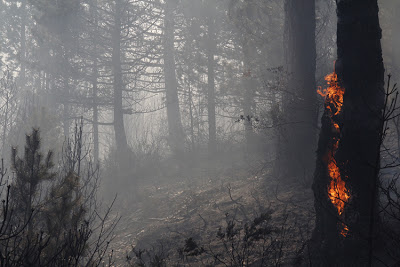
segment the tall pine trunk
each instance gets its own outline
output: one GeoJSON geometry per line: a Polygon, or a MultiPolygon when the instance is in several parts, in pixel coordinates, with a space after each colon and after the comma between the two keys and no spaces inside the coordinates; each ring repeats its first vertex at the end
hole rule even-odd
{"type": "MultiPolygon", "coordinates": [[[[63,77],[64,92],[65,90],[64,96],[62,100],[63,106],[63,128],[64,138],[69,138],[70,120],[70,102],[69,104],[70,98],[70,86],[68,77],[63,77]]],[[[66,61],[67,60],[63,61],[66,62],[66,61]]]]}
{"type": "Polygon", "coordinates": [[[166,101],[167,116],[169,136],[169,144],[174,155],[177,156],[181,155],[184,151],[184,134],[180,116],[178,92],[176,76],[175,60],[174,55],[174,5],[173,7],[174,1],[167,0],[165,4],[164,25],[164,71],[165,79],[166,101]]]}
{"type": "Polygon", "coordinates": [[[92,124],[93,128],[93,138],[94,152],[93,150],[94,156],[94,161],[97,165],[99,158],[99,140],[98,109],[98,79],[97,81],[98,75],[97,62],[94,62],[93,71],[92,91],[93,103],[93,120],[92,124]]]}
{"type": "Polygon", "coordinates": [[[26,24],[27,16],[26,5],[26,1],[22,1],[21,6],[21,10],[22,14],[21,18],[21,22],[20,51],[20,68],[19,87],[23,89],[24,90],[25,89],[26,81],[26,65],[27,61],[26,56],[26,24]]]}
{"type": "Polygon", "coordinates": [[[215,26],[214,19],[215,21],[214,14],[214,9],[207,19],[208,41],[207,58],[208,80],[208,89],[207,96],[208,104],[207,108],[208,114],[209,138],[208,145],[208,149],[210,154],[214,153],[216,149],[216,119],[215,108],[216,110],[215,101],[215,63],[216,43],[215,26]]]}
{"type": "Polygon", "coordinates": [[[316,224],[312,239],[315,250],[316,261],[328,261],[331,265],[346,266],[366,266],[371,261],[371,251],[378,229],[377,194],[382,122],[381,118],[384,102],[384,70],[380,40],[381,36],[378,14],[378,7],[377,0],[344,0],[338,1],[337,10],[338,19],[337,32],[337,40],[338,58],[336,64],[336,72],[338,76],[339,85],[345,90],[341,113],[332,117],[332,112],[326,109],[322,118],[322,127],[318,146],[316,166],[313,188],[315,198],[316,224]],[[344,208],[341,216],[329,197],[328,188],[332,180],[328,172],[326,156],[332,148],[332,140],[339,140],[338,147],[332,155],[339,170],[349,196],[349,200],[339,199],[340,203],[344,203],[344,208]],[[340,126],[340,134],[334,129],[331,117],[340,126]],[[320,258],[324,254],[324,259],[320,258]]]}
{"type": "Polygon", "coordinates": [[[399,29],[400,25],[400,18],[399,14],[400,10],[400,3],[399,1],[395,1],[393,5],[393,9],[392,32],[392,72],[391,70],[394,80],[394,82],[399,83],[400,79],[400,48],[399,50],[400,42],[400,33],[398,29],[399,29]]]}
{"type": "Polygon", "coordinates": [[[285,176],[301,178],[311,181],[312,174],[315,160],[317,111],[316,98],[316,85],[315,80],[316,58],[315,27],[315,0],[287,0],[285,5],[286,13],[286,29],[288,37],[287,50],[288,71],[290,75],[288,93],[284,97],[284,113],[285,121],[280,123],[284,125],[284,135],[281,146],[282,152],[282,156],[280,160],[281,170],[285,176]]]}
{"type": "Polygon", "coordinates": [[[123,116],[123,87],[124,87],[121,62],[121,12],[122,14],[121,0],[115,0],[114,23],[115,23],[113,31],[112,40],[112,65],[113,71],[114,101],[114,128],[117,151],[118,153],[127,151],[127,140],[124,123],[123,116]]]}
{"type": "Polygon", "coordinates": [[[256,87],[256,82],[254,78],[254,71],[251,64],[252,60],[254,60],[254,50],[256,49],[253,43],[248,38],[244,37],[242,46],[243,60],[243,64],[244,70],[242,79],[243,89],[243,104],[242,102],[244,119],[245,132],[245,136],[247,148],[250,153],[253,150],[255,142],[254,137],[255,139],[252,122],[252,118],[254,115],[255,103],[254,98],[256,87]]]}
{"type": "MultiPolygon", "coordinates": [[[[93,120],[92,124],[93,130],[93,152],[94,162],[97,164],[99,160],[99,134],[98,115],[99,111],[98,96],[98,79],[99,75],[98,66],[98,59],[97,55],[93,56],[92,79],[92,102],[93,114],[92,118],[93,120]]],[[[93,23],[96,31],[92,36],[93,53],[97,52],[98,37],[97,39],[96,33],[98,29],[98,13],[96,9],[98,4],[97,0],[93,0],[90,4],[90,14],[93,19],[93,23]]]]}

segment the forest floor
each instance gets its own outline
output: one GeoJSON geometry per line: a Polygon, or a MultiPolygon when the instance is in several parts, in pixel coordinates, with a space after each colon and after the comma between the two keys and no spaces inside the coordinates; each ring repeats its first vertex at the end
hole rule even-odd
{"type": "Polygon", "coordinates": [[[150,250],[151,254],[166,258],[167,266],[175,265],[179,260],[182,267],[185,263],[191,266],[203,266],[213,261],[210,266],[216,266],[215,255],[221,255],[218,262],[222,265],[235,265],[231,255],[223,255],[225,249],[228,254],[233,250],[225,245],[235,246],[239,249],[241,236],[237,236],[231,240],[217,238],[218,229],[226,229],[229,221],[234,222],[236,226],[243,228],[246,223],[250,224],[256,217],[266,213],[272,215],[267,224],[271,231],[264,243],[268,248],[268,262],[278,265],[291,265],[296,257],[296,253],[300,251],[309,237],[314,225],[313,198],[311,188],[298,181],[284,181],[272,175],[264,163],[260,161],[251,165],[241,164],[237,166],[205,168],[199,168],[189,171],[190,175],[179,175],[173,179],[153,180],[137,186],[134,194],[127,192],[118,196],[114,209],[115,217],[121,217],[115,232],[115,237],[110,246],[114,254],[115,266],[127,266],[126,255],[132,256],[132,248],[150,250]],[[190,258],[179,259],[178,248],[184,248],[187,238],[191,238],[200,246],[209,248],[207,255],[196,255],[190,258]]]}

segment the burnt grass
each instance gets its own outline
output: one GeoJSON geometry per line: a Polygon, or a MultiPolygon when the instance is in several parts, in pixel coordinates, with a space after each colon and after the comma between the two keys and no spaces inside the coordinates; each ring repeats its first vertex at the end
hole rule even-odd
{"type": "Polygon", "coordinates": [[[148,176],[134,187],[127,187],[125,192],[120,192],[113,210],[115,214],[114,218],[121,217],[115,232],[115,237],[110,244],[116,266],[128,266],[140,262],[137,258],[143,256],[142,262],[146,266],[158,266],[156,260],[162,266],[236,266],[254,263],[252,266],[291,266],[307,253],[306,243],[314,226],[314,217],[312,191],[300,181],[282,179],[271,174],[271,167],[262,161],[253,161],[250,165],[243,162],[226,167],[216,164],[206,164],[201,167],[191,168],[189,172],[183,173],[178,171],[169,178],[162,177],[149,179],[148,176]]]}

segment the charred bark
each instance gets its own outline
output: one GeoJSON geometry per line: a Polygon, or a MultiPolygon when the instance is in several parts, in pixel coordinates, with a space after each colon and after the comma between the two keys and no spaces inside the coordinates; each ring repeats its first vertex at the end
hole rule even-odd
{"type": "Polygon", "coordinates": [[[364,266],[371,261],[371,247],[378,231],[377,193],[382,123],[382,113],[384,105],[384,70],[380,40],[381,36],[378,14],[378,7],[377,0],[343,0],[337,2],[338,23],[337,28],[337,38],[338,58],[336,64],[336,70],[341,87],[345,88],[342,111],[334,119],[340,126],[340,135],[338,136],[329,117],[329,110],[325,109],[322,119],[322,128],[319,139],[313,189],[315,198],[316,220],[312,241],[316,263],[327,262],[332,265],[349,266],[364,266]],[[349,200],[345,202],[344,210],[341,217],[330,200],[328,193],[328,185],[330,181],[327,163],[324,156],[330,148],[332,138],[340,138],[339,144],[334,157],[350,196],[349,200]],[[345,226],[349,229],[345,236],[340,233],[340,228],[345,226]]]}
{"type": "Polygon", "coordinates": [[[302,177],[310,181],[314,167],[315,158],[317,113],[315,76],[316,62],[315,23],[315,0],[296,0],[298,1],[287,0],[285,8],[286,10],[286,29],[288,37],[287,51],[288,71],[290,74],[288,93],[284,97],[284,124],[286,125],[283,130],[282,147],[283,151],[281,159],[281,170],[286,170],[284,174],[290,177],[302,177]]]}

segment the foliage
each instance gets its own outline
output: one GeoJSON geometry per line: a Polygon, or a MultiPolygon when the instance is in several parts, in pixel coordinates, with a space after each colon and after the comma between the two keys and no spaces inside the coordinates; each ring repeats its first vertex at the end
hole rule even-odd
{"type": "Polygon", "coordinates": [[[26,135],[26,144],[23,158],[17,157],[17,148],[12,148],[12,168],[15,173],[15,182],[12,187],[12,195],[17,205],[25,215],[29,214],[38,202],[38,187],[45,181],[49,181],[54,180],[56,174],[51,171],[54,165],[52,160],[53,154],[50,150],[44,158],[40,151],[40,138],[39,131],[34,129],[30,135],[26,135]]]}
{"type": "MultiPolygon", "coordinates": [[[[12,159],[12,169],[15,175],[13,183],[8,187],[1,214],[3,219],[0,234],[5,237],[0,239],[0,258],[3,266],[94,266],[105,265],[105,257],[115,224],[113,221],[110,227],[105,227],[105,221],[109,216],[110,208],[107,209],[104,217],[100,216],[95,198],[97,180],[96,175],[97,171],[87,168],[83,175],[78,175],[76,169],[68,168],[70,172],[63,172],[67,167],[54,168],[51,151],[42,157],[39,130],[34,129],[31,134],[26,136],[25,155],[21,158],[17,155],[17,150],[13,148],[12,159]]],[[[70,153],[79,155],[75,160],[83,161],[82,150],[78,150],[70,153]]],[[[4,193],[4,184],[1,179],[1,193],[4,193]]],[[[69,164],[68,167],[84,164],[69,164]]],[[[5,175],[2,167],[1,178],[5,175]]],[[[107,264],[112,265],[112,257],[107,264]]],[[[78,139],[73,142],[81,143],[78,139]]],[[[83,135],[76,135],[80,139],[83,135]]],[[[85,165],[90,167],[90,163],[85,165]]]]}

